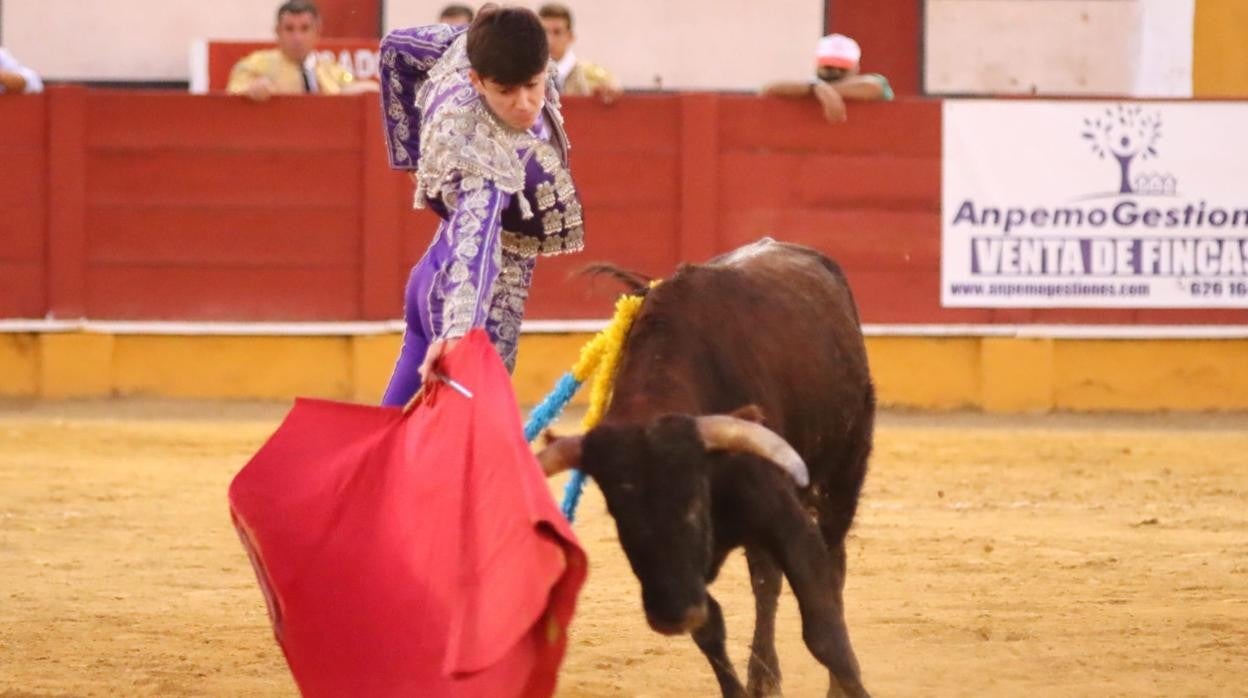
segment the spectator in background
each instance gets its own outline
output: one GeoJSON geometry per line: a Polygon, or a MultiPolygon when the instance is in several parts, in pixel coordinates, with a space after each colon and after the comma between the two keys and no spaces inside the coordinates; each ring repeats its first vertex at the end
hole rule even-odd
{"type": "Polygon", "coordinates": [[[331,59],[323,59],[315,50],[320,37],[321,21],[319,10],[311,0],[290,0],[279,7],[275,29],[278,47],[254,52],[242,59],[233,67],[227,87],[228,92],[245,96],[255,101],[264,101],[275,95],[302,94],[351,94],[378,90],[377,84],[371,81],[355,79],[353,75],[331,59]]]}
{"type": "Polygon", "coordinates": [[[844,122],[847,118],[845,100],[873,101],[893,99],[893,92],[886,78],[878,74],[859,74],[861,49],[855,40],[840,34],[831,34],[820,39],[816,49],[816,78],[809,82],[777,82],[765,86],[762,91],[763,95],[787,98],[804,98],[815,97],[822,106],[825,117],[832,122],[844,122]]]}
{"type": "Polygon", "coordinates": [[[604,103],[612,103],[621,93],[619,85],[610,73],[600,66],[580,60],[570,48],[575,39],[571,10],[563,4],[549,3],[539,8],[538,15],[545,29],[550,50],[550,56],[556,66],[556,86],[561,94],[579,96],[597,95],[604,103]]]}
{"type": "Polygon", "coordinates": [[[32,70],[19,63],[7,50],[0,48],[0,94],[30,94],[42,92],[43,84],[39,76],[32,70]]]}
{"type": "Polygon", "coordinates": [[[474,12],[472,8],[466,5],[460,4],[451,4],[445,6],[441,11],[438,19],[439,23],[448,24],[454,26],[465,26],[471,24],[474,18],[474,12]]]}

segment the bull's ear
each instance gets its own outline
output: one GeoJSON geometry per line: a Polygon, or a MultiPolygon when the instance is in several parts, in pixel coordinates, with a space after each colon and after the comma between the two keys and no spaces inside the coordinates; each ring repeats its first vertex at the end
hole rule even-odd
{"type": "Polygon", "coordinates": [[[752,404],[748,404],[738,408],[730,413],[728,416],[762,425],[766,425],[766,419],[762,410],[758,405],[752,404]]]}
{"type": "Polygon", "coordinates": [[[576,469],[580,467],[582,436],[558,438],[548,442],[545,446],[536,456],[547,478],[571,469],[576,469]]]}

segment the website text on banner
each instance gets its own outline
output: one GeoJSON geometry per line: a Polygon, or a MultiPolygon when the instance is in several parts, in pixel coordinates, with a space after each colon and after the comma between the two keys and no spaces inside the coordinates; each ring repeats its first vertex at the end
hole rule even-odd
{"type": "Polygon", "coordinates": [[[942,185],[942,305],[960,307],[1248,308],[1248,170],[1248,103],[1092,102],[1002,102],[950,100],[944,103],[942,185]]]}

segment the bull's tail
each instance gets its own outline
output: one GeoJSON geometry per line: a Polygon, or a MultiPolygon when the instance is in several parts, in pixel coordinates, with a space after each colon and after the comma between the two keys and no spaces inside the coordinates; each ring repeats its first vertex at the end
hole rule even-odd
{"type": "Polygon", "coordinates": [[[639,272],[624,269],[612,264],[599,263],[589,265],[581,269],[578,273],[583,276],[595,277],[607,275],[624,284],[632,295],[644,296],[653,278],[639,272]]]}

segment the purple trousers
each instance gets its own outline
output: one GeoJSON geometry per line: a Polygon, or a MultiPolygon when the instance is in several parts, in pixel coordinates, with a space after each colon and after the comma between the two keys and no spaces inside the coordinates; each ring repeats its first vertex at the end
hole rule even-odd
{"type": "MultiPolygon", "coordinates": [[[[405,329],[402,347],[382,401],[383,406],[403,406],[416,394],[421,384],[419,368],[430,345],[437,338],[442,310],[440,280],[451,254],[449,246],[441,243],[445,238],[439,235],[425,255],[412,269],[405,292],[405,329]]],[[[502,249],[499,269],[489,299],[490,306],[484,328],[510,373],[514,369],[521,322],[535,263],[535,257],[527,257],[502,249]]]]}

